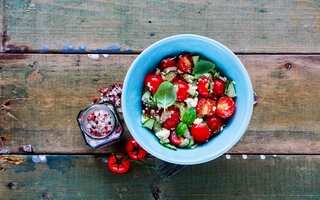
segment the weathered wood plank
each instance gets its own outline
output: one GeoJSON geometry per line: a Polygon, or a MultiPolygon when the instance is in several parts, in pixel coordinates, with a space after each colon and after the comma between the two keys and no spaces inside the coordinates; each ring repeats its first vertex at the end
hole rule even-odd
{"type": "MultiPolygon", "coordinates": [[[[32,144],[35,153],[104,153],[119,150],[121,145],[114,145],[110,147],[104,147],[98,150],[91,150],[84,142],[75,119],[80,110],[90,105],[93,98],[98,95],[98,89],[105,86],[105,81],[114,82],[117,78],[122,82],[128,69],[136,55],[111,55],[107,57],[101,56],[97,59],[90,59],[87,55],[27,54],[3,54],[0,61],[0,86],[0,105],[10,100],[6,109],[0,110],[1,121],[0,126],[0,136],[2,136],[1,148],[18,154],[18,147],[23,145],[32,144]]],[[[320,146],[318,142],[320,135],[320,108],[317,103],[320,98],[320,56],[270,55],[239,55],[249,73],[255,90],[259,96],[259,101],[254,110],[251,122],[245,135],[239,143],[231,149],[229,153],[245,153],[320,154],[320,146]],[[291,69],[286,68],[290,63],[291,69]]],[[[127,131],[125,135],[126,140],[131,136],[127,131]]]]}
{"type": "Polygon", "coordinates": [[[7,0],[7,34],[11,39],[5,43],[7,47],[13,51],[40,51],[44,51],[48,48],[52,51],[60,52],[64,46],[73,45],[76,50],[81,45],[86,45],[87,52],[98,48],[105,49],[112,45],[120,45],[123,51],[127,47],[135,51],[140,51],[159,39],[176,34],[189,33],[204,35],[221,42],[236,52],[303,53],[320,52],[320,2],[315,0],[276,1],[268,2],[261,0],[256,1],[242,0],[236,2],[221,0],[213,1],[203,0],[199,1],[179,0],[154,1],[143,2],[136,0],[114,0],[110,1],[102,0],[80,1],[61,0],[57,1],[43,0],[7,0]]]}
{"type": "MultiPolygon", "coordinates": [[[[116,174],[108,170],[101,156],[46,156],[46,163],[34,163],[30,156],[22,157],[27,160],[18,165],[6,163],[2,165],[0,191],[0,199],[7,199],[131,199],[236,199],[274,199],[278,200],[285,199],[320,199],[320,187],[318,183],[320,178],[320,157],[316,155],[312,156],[267,156],[262,160],[259,155],[248,155],[246,161],[241,155],[237,156],[232,155],[230,159],[226,159],[224,156],[205,164],[188,167],[167,181],[159,180],[153,170],[138,165],[134,163],[126,174],[116,174]]],[[[152,158],[147,158],[146,162],[153,163],[152,158]]],[[[155,159],[156,165],[160,162],[155,159]]]]}
{"type": "Polygon", "coordinates": [[[5,35],[4,33],[3,26],[4,22],[4,18],[3,17],[5,16],[4,5],[4,0],[0,0],[0,52],[1,54],[4,50],[3,45],[4,44],[3,35],[5,35]]]}

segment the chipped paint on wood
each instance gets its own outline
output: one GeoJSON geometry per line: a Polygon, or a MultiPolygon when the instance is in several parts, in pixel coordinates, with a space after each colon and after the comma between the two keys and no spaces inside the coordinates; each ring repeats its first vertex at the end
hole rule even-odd
{"type": "Polygon", "coordinates": [[[0,162],[3,163],[8,163],[17,165],[21,164],[21,163],[26,161],[27,160],[23,157],[19,157],[13,156],[2,155],[1,157],[0,155],[0,162]]]}

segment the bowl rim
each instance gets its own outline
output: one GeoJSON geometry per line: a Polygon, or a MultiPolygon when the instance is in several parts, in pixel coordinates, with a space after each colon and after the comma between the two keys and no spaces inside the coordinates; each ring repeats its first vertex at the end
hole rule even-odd
{"type": "Polygon", "coordinates": [[[253,108],[253,89],[252,85],[251,80],[244,66],[237,56],[229,49],[227,47],[213,39],[203,36],[192,34],[179,34],[168,37],[164,38],[154,43],[149,46],[138,55],[130,66],[129,70],[127,72],[123,85],[123,92],[121,101],[124,119],[126,122],[126,119],[131,117],[127,115],[127,104],[125,100],[127,95],[125,91],[128,86],[129,77],[131,76],[134,67],[140,58],[142,57],[155,47],[159,45],[164,42],[167,42],[171,40],[180,39],[198,39],[203,40],[210,43],[215,46],[224,50],[228,54],[234,58],[234,60],[245,78],[245,81],[248,87],[248,97],[249,103],[252,102],[251,105],[248,105],[246,118],[243,121],[242,126],[238,128],[241,130],[241,134],[238,134],[235,138],[233,142],[223,148],[219,152],[201,159],[197,159],[180,161],[174,160],[176,159],[169,158],[160,153],[155,151],[142,143],[139,138],[135,138],[134,129],[135,128],[127,126],[132,137],[136,139],[136,140],[147,152],[160,159],[171,163],[185,165],[191,165],[204,163],[213,160],[227,152],[230,149],[239,141],[244,134],[248,126],[251,119],[253,108]]]}

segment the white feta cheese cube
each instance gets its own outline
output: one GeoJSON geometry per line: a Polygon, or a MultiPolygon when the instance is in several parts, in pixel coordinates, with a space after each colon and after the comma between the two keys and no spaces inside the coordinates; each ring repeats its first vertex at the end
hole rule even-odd
{"type": "Polygon", "coordinates": [[[169,139],[168,139],[170,135],[170,131],[167,129],[163,128],[162,130],[156,133],[156,135],[160,140],[161,142],[165,143],[169,143],[169,139]]]}
{"type": "Polygon", "coordinates": [[[194,124],[201,124],[203,121],[203,119],[201,118],[196,118],[194,122],[194,124]]]}

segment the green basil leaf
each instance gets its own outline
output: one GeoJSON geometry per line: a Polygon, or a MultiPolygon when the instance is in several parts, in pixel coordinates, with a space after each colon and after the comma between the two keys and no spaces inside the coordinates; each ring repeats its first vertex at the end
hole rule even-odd
{"type": "Polygon", "coordinates": [[[183,122],[184,122],[188,125],[192,125],[196,118],[196,109],[193,107],[192,107],[188,109],[183,116],[183,122]]]}
{"type": "Polygon", "coordinates": [[[177,97],[176,92],[172,83],[166,81],[162,83],[161,84],[158,89],[155,96],[155,99],[158,105],[165,109],[172,105],[176,100],[177,97]]]}
{"type": "Polygon", "coordinates": [[[188,129],[187,125],[185,124],[187,123],[181,122],[180,122],[176,128],[176,133],[177,137],[179,137],[183,135],[188,129]]]}
{"type": "Polygon", "coordinates": [[[204,60],[200,60],[194,67],[192,74],[195,75],[199,76],[203,76],[204,74],[209,72],[213,70],[214,70],[216,65],[212,62],[204,60]]]}

